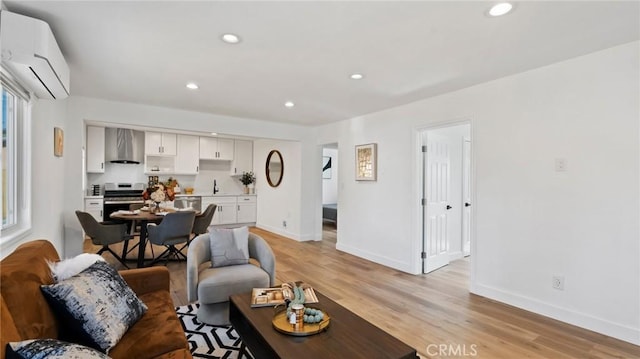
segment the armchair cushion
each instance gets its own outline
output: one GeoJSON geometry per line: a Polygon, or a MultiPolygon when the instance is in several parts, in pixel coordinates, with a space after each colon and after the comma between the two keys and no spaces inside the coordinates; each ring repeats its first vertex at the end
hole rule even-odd
{"type": "Polygon", "coordinates": [[[106,262],[98,261],[77,275],[58,283],[41,287],[43,293],[61,322],[65,323],[69,331],[60,333],[62,339],[80,343],[100,350],[106,353],[117,344],[126,331],[138,321],[147,310],[147,306],[143,303],[127,285],[120,275],[106,262]]]}
{"type": "Polygon", "coordinates": [[[214,268],[206,268],[199,273],[199,281],[197,289],[199,300],[201,304],[207,304],[224,302],[228,301],[230,295],[240,293],[247,292],[256,287],[266,287],[269,283],[269,274],[259,267],[252,264],[239,265],[214,268]]]}
{"type": "Polygon", "coordinates": [[[10,342],[7,346],[6,359],[41,359],[45,358],[50,359],[109,359],[108,356],[92,348],[72,343],[65,342],[55,339],[32,339],[19,342],[10,342]]]}
{"type": "Polygon", "coordinates": [[[248,237],[249,237],[248,227],[243,227],[232,229],[213,229],[210,233],[211,257],[212,267],[220,267],[244,264],[247,264],[249,260],[248,237]]]}

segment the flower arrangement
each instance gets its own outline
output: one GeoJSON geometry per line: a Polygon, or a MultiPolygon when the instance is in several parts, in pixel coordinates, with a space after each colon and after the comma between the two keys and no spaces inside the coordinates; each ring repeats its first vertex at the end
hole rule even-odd
{"type": "Polygon", "coordinates": [[[159,183],[155,185],[148,188],[143,193],[143,198],[146,200],[151,200],[157,203],[165,201],[173,201],[175,197],[175,194],[172,187],[166,187],[164,183],[159,183]]]}
{"type": "Polygon", "coordinates": [[[250,172],[243,172],[243,173],[240,178],[240,182],[244,185],[247,186],[255,182],[256,179],[254,174],[251,170],[250,172]]]}

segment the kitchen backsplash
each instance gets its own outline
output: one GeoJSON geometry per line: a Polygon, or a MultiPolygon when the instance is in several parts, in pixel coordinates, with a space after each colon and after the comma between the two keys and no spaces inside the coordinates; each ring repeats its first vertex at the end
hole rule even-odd
{"type": "MultiPolygon", "coordinates": [[[[239,182],[239,177],[234,177],[230,176],[231,171],[230,162],[200,161],[199,175],[169,175],[167,174],[159,175],[160,181],[165,181],[170,177],[176,178],[182,189],[189,187],[193,187],[196,193],[213,193],[213,180],[216,180],[221,193],[238,194],[243,192],[243,185],[239,182]]],[[[106,163],[105,168],[105,173],[89,173],[87,176],[87,186],[90,190],[92,184],[99,184],[103,190],[105,183],[148,183],[148,175],[144,175],[144,164],[128,164],[106,163]]]]}

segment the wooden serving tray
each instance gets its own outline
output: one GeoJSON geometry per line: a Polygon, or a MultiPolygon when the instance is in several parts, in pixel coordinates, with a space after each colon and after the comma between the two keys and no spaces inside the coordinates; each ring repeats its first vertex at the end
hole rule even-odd
{"type": "Polygon", "coordinates": [[[328,314],[323,311],[324,317],[322,321],[318,323],[309,324],[305,322],[300,331],[294,330],[294,326],[288,322],[286,315],[286,310],[280,312],[275,315],[272,321],[273,326],[277,331],[287,335],[298,336],[308,336],[312,335],[317,334],[325,330],[328,326],[330,322],[330,318],[328,314]]]}

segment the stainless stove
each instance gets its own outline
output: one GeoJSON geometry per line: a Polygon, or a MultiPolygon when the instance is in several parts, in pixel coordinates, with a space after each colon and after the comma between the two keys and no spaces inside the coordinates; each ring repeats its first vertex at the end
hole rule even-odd
{"type": "Polygon", "coordinates": [[[111,213],[121,210],[129,210],[129,206],[132,204],[144,204],[143,194],[144,188],[144,183],[106,183],[105,186],[103,211],[105,220],[110,218],[111,213]]]}

